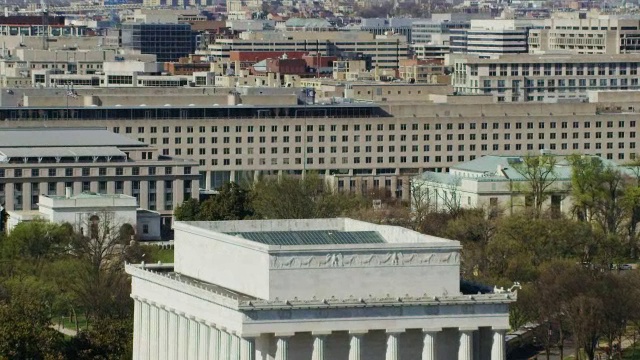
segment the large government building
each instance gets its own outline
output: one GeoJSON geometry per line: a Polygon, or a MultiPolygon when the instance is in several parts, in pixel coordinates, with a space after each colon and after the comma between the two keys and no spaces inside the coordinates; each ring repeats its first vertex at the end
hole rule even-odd
{"type": "Polygon", "coordinates": [[[505,360],[505,333],[508,328],[509,306],[517,294],[506,291],[487,294],[462,294],[460,290],[460,242],[420,234],[401,227],[378,225],[342,218],[312,220],[268,220],[213,222],[175,222],[175,264],[126,265],[126,270],[132,277],[132,296],[135,301],[134,326],[134,359],[285,360],[505,360]]]}
{"type": "Polygon", "coordinates": [[[258,174],[298,174],[311,170],[332,178],[337,189],[357,191],[372,189],[385,190],[393,196],[409,199],[409,179],[425,171],[445,171],[452,166],[488,154],[525,155],[545,150],[561,156],[576,153],[596,155],[621,163],[635,160],[638,122],[638,93],[631,91],[587,91],[588,102],[548,103],[494,103],[491,95],[429,95],[411,86],[392,88],[373,85],[360,87],[352,96],[366,98],[375,94],[407,98],[406,103],[351,103],[328,105],[287,105],[133,106],[54,108],[0,108],[0,127],[40,127],[44,124],[57,127],[100,126],[126,137],[152,146],[160,156],[193,159],[200,172],[200,188],[215,189],[227,181],[250,181],[258,174]]]}
{"type": "Polygon", "coordinates": [[[197,162],[175,158],[161,154],[157,149],[137,140],[110,131],[104,128],[6,128],[0,129],[0,203],[7,211],[37,210],[40,195],[63,196],[68,188],[74,195],[88,192],[115,195],[122,194],[135,197],[139,207],[159,212],[169,222],[175,207],[186,199],[199,196],[197,162]]]}

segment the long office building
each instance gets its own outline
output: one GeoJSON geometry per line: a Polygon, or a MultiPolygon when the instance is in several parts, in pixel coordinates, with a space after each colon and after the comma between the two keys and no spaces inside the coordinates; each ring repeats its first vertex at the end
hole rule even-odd
{"type": "Polygon", "coordinates": [[[547,52],[563,52],[577,54],[605,54],[610,55],[636,53],[640,52],[640,17],[636,16],[602,15],[592,16],[588,13],[554,13],[552,17],[544,20],[544,28],[530,29],[528,41],[530,53],[547,52]]]}
{"type": "Polygon", "coordinates": [[[535,55],[523,54],[512,56],[499,56],[488,58],[470,55],[452,55],[447,63],[453,67],[452,82],[455,91],[460,94],[491,94],[497,102],[555,102],[588,98],[588,90],[640,90],[638,74],[640,59],[635,55],[585,55],[581,56],[563,55],[535,55]]]}
{"type": "Polygon", "coordinates": [[[302,52],[317,52],[323,55],[332,56],[341,56],[346,53],[361,53],[372,58],[372,65],[384,69],[396,69],[399,65],[399,60],[408,58],[408,46],[405,35],[375,35],[367,32],[357,31],[332,31],[312,32],[308,31],[288,32],[265,31],[243,35],[242,39],[219,39],[213,44],[209,45],[208,49],[204,54],[208,55],[211,60],[229,60],[231,51],[239,51],[302,52]]]}
{"type": "MultiPolygon", "coordinates": [[[[156,146],[161,156],[185,157],[194,160],[199,167],[202,189],[214,189],[229,181],[252,181],[257,174],[300,174],[304,171],[315,171],[330,178],[338,189],[356,191],[371,189],[384,190],[393,196],[409,198],[409,178],[425,171],[446,171],[450,166],[488,154],[523,155],[547,150],[557,154],[582,153],[596,155],[622,163],[635,159],[637,138],[639,96],[635,92],[596,92],[591,94],[594,103],[493,103],[491,95],[455,96],[437,95],[434,103],[377,104],[224,106],[146,107],[100,107],[74,108],[72,120],[64,116],[64,109],[40,108],[0,108],[1,127],[29,126],[40,127],[43,123],[57,127],[100,126],[133,139],[156,146]]],[[[397,91],[416,92],[411,86],[397,91]]],[[[417,98],[423,95],[405,94],[396,95],[417,98]]]]}
{"type": "MultiPolygon", "coordinates": [[[[87,123],[67,123],[65,129],[54,128],[50,122],[45,129],[42,122],[34,128],[0,128],[0,205],[9,211],[34,210],[38,208],[39,195],[65,195],[67,188],[74,194],[88,192],[106,194],[122,194],[135,197],[139,206],[144,209],[157,211],[168,220],[171,216],[174,208],[186,199],[199,196],[197,162],[179,159],[159,153],[159,150],[133,138],[114,133],[104,128],[78,128],[74,126],[87,126],[87,123]]],[[[13,122],[13,126],[22,126],[22,122],[13,122]]]]}

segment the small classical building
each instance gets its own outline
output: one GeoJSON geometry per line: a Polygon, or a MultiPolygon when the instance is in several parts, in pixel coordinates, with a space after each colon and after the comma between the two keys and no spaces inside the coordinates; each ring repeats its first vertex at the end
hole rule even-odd
{"type": "Polygon", "coordinates": [[[127,224],[131,225],[136,231],[136,237],[141,240],[161,240],[161,217],[159,213],[154,211],[139,209],[136,197],[123,194],[103,194],[91,192],[85,192],[74,195],[71,188],[66,188],[65,195],[39,195],[38,210],[14,211],[8,211],[9,218],[7,224],[7,229],[9,233],[18,223],[37,219],[41,219],[57,223],[68,223],[81,231],[95,221],[112,221],[111,226],[121,226],[127,224]]]}
{"type": "MultiPolygon", "coordinates": [[[[412,206],[416,208],[420,206],[429,206],[434,210],[451,210],[451,208],[472,208],[499,209],[511,212],[533,204],[526,196],[530,185],[528,181],[517,168],[523,162],[523,158],[519,156],[504,156],[488,155],[450,167],[448,173],[427,171],[412,180],[411,193],[412,206]]],[[[547,196],[543,204],[544,208],[567,213],[572,210],[573,202],[571,196],[572,166],[566,156],[557,156],[552,170],[546,180],[552,183],[545,191],[547,196]]],[[[589,155],[583,155],[592,158],[597,158],[606,166],[613,167],[629,176],[635,176],[638,170],[628,166],[622,166],[600,157],[589,155]]]]}
{"type": "Polygon", "coordinates": [[[343,218],[310,220],[272,220],[205,222],[176,222],[175,227],[175,263],[164,265],[126,265],[126,270],[132,277],[132,296],[135,301],[134,330],[134,359],[291,360],[389,360],[480,359],[503,360],[505,356],[505,332],[508,328],[508,307],[517,294],[509,292],[489,294],[462,294],[460,290],[460,242],[420,234],[401,227],[378,225],[343,218]]]}

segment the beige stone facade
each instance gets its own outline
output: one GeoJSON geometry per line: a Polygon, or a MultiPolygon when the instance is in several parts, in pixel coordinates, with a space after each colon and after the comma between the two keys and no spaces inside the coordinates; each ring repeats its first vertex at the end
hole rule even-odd
{"type": "MultiPolygon", "coordinates": [[[[159,149],[134,141],[126,145],[118,144],[87,146],[74,146],[71,142],[62,148],[49,144],[50,139],[45,138],[40,146],[12,147],[0,146],[0,202],[8,211],[32,210],[37,209],[40,195],[65,195],[66,188],[71,188],[72,193],[92,192],[106,194],[121,194],[133,196],[137,199],[139,207],[160,212],[164,216],[171,216],[174,208],[189,197],[199,197],[197,162],[181,160],[162,155],[159,149]]],[[[0,130],[0,136],[8,136],[12,133],[31,133],[35,139],[44,137],[75,136],[89,137],[88,141],[92,142],[91,137],[95,136],[98,142],[100,137],[109,136],[106,130],[89,129],[77,130],[68,129],[60,130],[39,128],[35,129],[0,130]]]]}
{"type": "MultiPolygon", "coordinates": [[[[377,189],[408,199],[409,178],[425,171],[445,171],[452,166],[487,154],[522,155],[548,150],[557,155],[578,153],[598,155],[621,164],[635,159],[639,120],[634,101],[599,106],[591,103],[548,104],[526,103],[486,103],[483,95],[476,104],[470,95],[458,103],[408,103],[383,105],[369,104],[267,106],[249,106],[162,108],[87,108],[77,111],[73,120],[62,117],[45,119],[48,125],[57,127],[100,126],[156,147],[161,155],[187,158],[198,162],[204,189],[218,188],[224,181],[250,181],[258,174],[301,174],[304,170],[334,176],[336,187],[346,190],[361,191],[377,189]]],[[[42,126],[44,110],[5,110],[0,110],[0,117],[7,119],[0,127],[42,126]]]]}

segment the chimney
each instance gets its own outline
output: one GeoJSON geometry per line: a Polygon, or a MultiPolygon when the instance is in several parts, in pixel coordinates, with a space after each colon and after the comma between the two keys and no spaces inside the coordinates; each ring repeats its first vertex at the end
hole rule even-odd
{"type": "Polygon", "coordinates": [[[72,194],[72,188],[70,187],[66,187],[65,190],[65,196],[67,199],[71,198],[72,194]]]}

